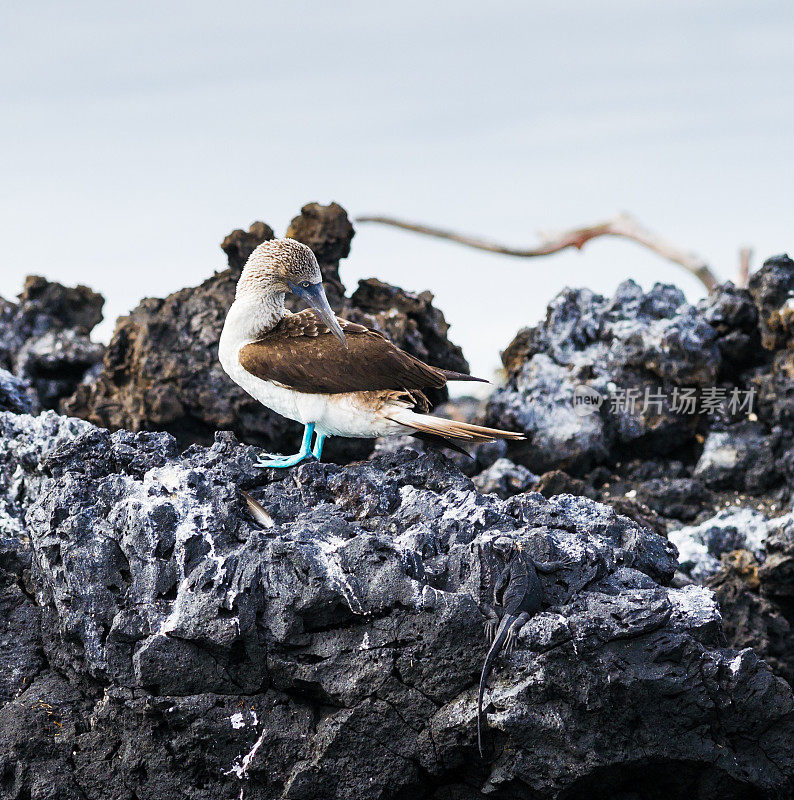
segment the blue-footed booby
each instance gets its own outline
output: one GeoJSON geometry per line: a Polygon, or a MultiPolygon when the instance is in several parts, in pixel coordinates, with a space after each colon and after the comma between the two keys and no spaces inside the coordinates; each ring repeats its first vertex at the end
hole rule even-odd
{"type": "Polygon", "coordinates": [[[309,247],[293,239],[277,239],[264,242],[253,251],[243,270],[220,338],[219,356],[222,367],[231,378],[262,405],[305,426],[301,449],[293,456],[264,456],[256,464],[262,467],[291,467],[310,457],[320,460],[325,439],[329,436],[370,438],[408,433],[456,448],[456,442],[524,439],[524,435],[428,415],[430,406],[422,390],[442,387],[450,380],[479,380],[471,376],[430,366],[396,347],[379,332],[335,316],[326,297],[317,258],[309,247]],[[299,313],[290,313],[285,307],[285,294],[294,293],[311,307],[299,313]]]}

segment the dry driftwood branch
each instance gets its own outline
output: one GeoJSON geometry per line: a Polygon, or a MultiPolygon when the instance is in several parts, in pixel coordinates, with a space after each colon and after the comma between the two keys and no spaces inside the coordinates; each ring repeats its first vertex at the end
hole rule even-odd
{"type": "Polygon", "coordinates": [[[737,282],[737,286],[740,288],[747,288],[749,281],[749,277],[751,266],[751,262],[753,254],[753,249],[746,246],[740,249],[739,255],[740,259],[739,276],[737,282]]]}
{"type": "Polygon", "coordinates": [[[424,225],[412,223],[384,216],[365,216],[357,218],[356,222],[374,222],[452,241],[481,250],[524,258],[531,258],[553,254],[569,247],[580,249],[590,240],[600,236],[615,236],[635,241],[663,257],[681,266],[694,275],[710,290],[718,283],[718,279],[704,260],[698,256],[683,250],[642,227],[639,222],[627,214],[620,214],[604,222],[557,233],[540,234],[541,244],[534,248],[512,248],[490,241],[424,225]]]}

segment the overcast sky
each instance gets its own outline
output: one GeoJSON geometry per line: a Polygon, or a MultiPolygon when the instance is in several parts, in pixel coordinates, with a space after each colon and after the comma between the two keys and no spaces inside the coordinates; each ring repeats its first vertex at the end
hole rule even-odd
{"type": "MultiPolygon", "coordinates": [[[[656,231],[705,257],[724,278],[734,277],[741,244],[754,245],[756,264],[769,255],[794,248],[794,3],[784,0],[506,2],[290,3],[46,2],[5,0],[0,13],[0,79],[3,114],[0,143],[4,208],[0,221],[0,294],[12,298],[29,272],[71,284],[82,282],[106,295],[106,318],[98,334],[107,340],[115,319],[145,296],[159,296],[198,282],[226,263],[218,245],[227,232],[261,218],[281,233],[304,202],[337,200],[353,215],[382,212],[521,244],[532,244],[536,231],[590,223],[627,209],[656,231]]],[[[600,240],[577,252],[527,262],[483,253],[393,230],[361,225],[341,275],[352,290],[360,277],[375,276],[412,290],[432,289],[476,373],[489,376],[516,330],[541,318],[548,300],[565,284],[608,292],[629,276],[647,288],[656,280],[678,283],[692,300],[702,291],[690,276],[629,242],[600,240]]]]}

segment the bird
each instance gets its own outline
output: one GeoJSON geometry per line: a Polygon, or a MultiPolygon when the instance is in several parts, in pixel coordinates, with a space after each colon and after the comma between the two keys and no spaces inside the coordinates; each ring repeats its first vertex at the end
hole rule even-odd
{"type": "Polygon", "coordinates": [[[423,391],[444,387],[451,380],[481,380],[468,375],[431,366],[395,346],[381,332],[336,316],[327,300],[317,259],[310,247],[289,237],[262,242],[250,255],[239,278],[234,300],[226,316],[219,343],[219,362],[228,376],[262,405],[305,426],[300,449],[292,456],[264,454],[254,463],[258,467],[288,468],[310,459],[321,460],[324,443],[329,436],[364,438],[410,434],[457,450],[460,442],[489,442],[497,439],[524,440],[522,433],[490,428],[430,415],[430,405],[423,391]],[[309,306],[296,314],[285,307],[286,294],[295,295],[309,306]]]}

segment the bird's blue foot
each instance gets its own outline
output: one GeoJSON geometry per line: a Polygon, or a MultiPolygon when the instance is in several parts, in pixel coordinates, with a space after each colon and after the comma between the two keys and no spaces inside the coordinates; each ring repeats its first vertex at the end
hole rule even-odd
{"type": "Polygon", "coordinates": [[[327,435],[320,434],[318,433],[315,440],[314,446],[312,450],[312,455],[320,462],[324,443],[327,435]]]}
{"type": "Polygon", "coordinates": [[[292,456],[280,456],[268,457],[270,456],[260,457],[253,465],[254,467],[261,468],[287,468],[298,464],[305,460],[313,458],[311,452],[306,454],[302,453],[298,453],[292,456]]]}
{"type": "Polygon", "coordinates": [[[322,449],[322,445],[325,437],[318,434],[317,441],[315,445],[315,453],[311,448],[311,443],[314,430],[314,423],[310,423],[305,426],[302,443],[299,452],[291,456],[283,456],[268,454],[261,456],[254,464],[255,467],[262,468],[286,468],[294,466],[308,459],[315,458],[319,459],[322,449]]]}

